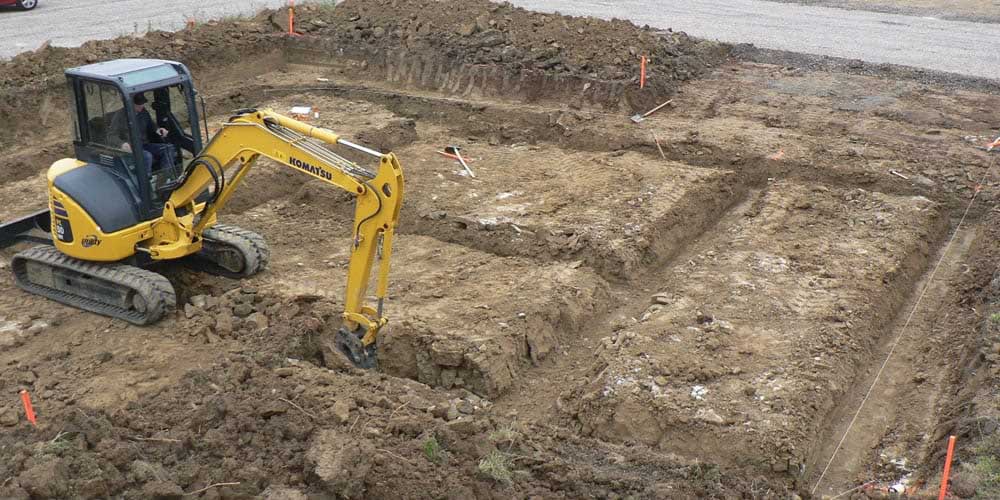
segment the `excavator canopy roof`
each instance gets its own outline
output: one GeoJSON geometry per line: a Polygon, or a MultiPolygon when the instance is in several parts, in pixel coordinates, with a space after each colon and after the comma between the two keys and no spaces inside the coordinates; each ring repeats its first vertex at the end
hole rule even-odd
{"type": "Polygon", "coordinates": [[[189,81],[190,77],[188,70],[180,63],[173,61],[154,59],[119,59],[67,69],[65,73],[67,77],[74,77],[111,82],[125,90],[130,94],[134,91],[189,81]]]}

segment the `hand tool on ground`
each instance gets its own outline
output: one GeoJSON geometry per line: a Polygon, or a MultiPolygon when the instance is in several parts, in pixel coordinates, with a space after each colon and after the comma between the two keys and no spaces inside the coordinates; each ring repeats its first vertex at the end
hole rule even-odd
{"type": "Polygon", "coordinates": [[[644,114],[636,114],[631,117],[631,121],[638,124],[644,121],[646,117],[647,117],[658,111],[664,107],[672,103],[672,99],[663,103],[649,111],[644,114]]]}
{"type": "Polygon", "coordinates": [[[446,153],[455,155],[463,167],[469,175],[469,176],[474,178],[476,177],[468,165],[463,158],[460,153],[460,148],[456,146],[448,146],[444,149],[446,153]]]}

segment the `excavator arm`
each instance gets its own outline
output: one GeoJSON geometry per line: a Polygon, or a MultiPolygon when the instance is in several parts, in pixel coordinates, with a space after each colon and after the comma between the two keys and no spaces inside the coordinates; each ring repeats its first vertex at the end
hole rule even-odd
{"type": "Polygon", "coordinates": [[[242,110],[224,125],[197,158],[192,161],[165,204],[163,216],[152,228],[153,235],[145,250],[153,259],[172,259],[196,253],[201,249],[203,232],[216,222],[217,213],[224,207],[259,157],[263,156],[352,193],[356,198],[351,250],[344,303],[343,324],[337,340],[338,347],[357,364],[364,365],[366,359],[374,354],[374,345],[378,332],[388,322],[383,315],[383,304],[387,291],[393,235],[398,221],[403,192],[403,175],[398,159],[393,153],[384,154],[346,141],[330,130],[315,127],[268,110],[242,110]],[[371,171],[334,153],[323,145],[341,145],[377,158],[377,170],[371,171]],[[374,306],[365,302],[375,260],[379,258],[374,306]],[[206,203],[198,197],[208,189],[212,195],[206,203]],[[226,171],[235,172],[226,180],[226,171]]]}

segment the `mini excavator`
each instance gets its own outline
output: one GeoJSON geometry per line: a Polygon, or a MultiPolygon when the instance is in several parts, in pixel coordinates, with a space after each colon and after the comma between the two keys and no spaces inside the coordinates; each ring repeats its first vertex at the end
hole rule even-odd
{"type": "Polygon", "coordinates": [[[267,268],[270,251],[263,237],[248,230],[218,222],[218,215],[259,157],[265,157],[354,194],[356,202],[342,324],[333,343],[355,365],[366,369],[375,366],[377,334],[388,323],[383,314],[392,244],[403,195],[403,175],[397,158],[345,140],[335,133],[264,109],[239,109],[209,140],[203,102],[200,122],[190,71],[178,62],[149,59],[119,59],[65,70],[71,97],[75,157],[56,161],[47,172],[49,208],[0,225],[0,249],[21,242],[43,243],[15,254],[10,263],[17,285],[24,290],[77,308],[142,325],[154,323],[176,307],[176,293],[167,278],[148,269],[159,261],[183,260],[206,272],[237,279],[253,276],[267,268]],[[335,144],[374,158],[377,165],[373,171],[334,152],[335,144]],[[371,275],[377,264],[375,304],[366,301],[371,275]],[[156,129],[152,141],[142,128],[151,126],[156,129]],[[152,113],[144,109],[150,97],[152,113]]]}

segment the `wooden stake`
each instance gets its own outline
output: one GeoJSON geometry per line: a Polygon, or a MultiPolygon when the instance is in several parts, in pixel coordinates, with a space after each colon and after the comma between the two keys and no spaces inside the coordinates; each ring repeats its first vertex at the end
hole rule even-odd
{"type": "Polygon", "coordinates": [[[656,145],[662,158],[666,160],[666,157],[659,141],[655,133],[652,133],[653,138],[656,145]]]}

